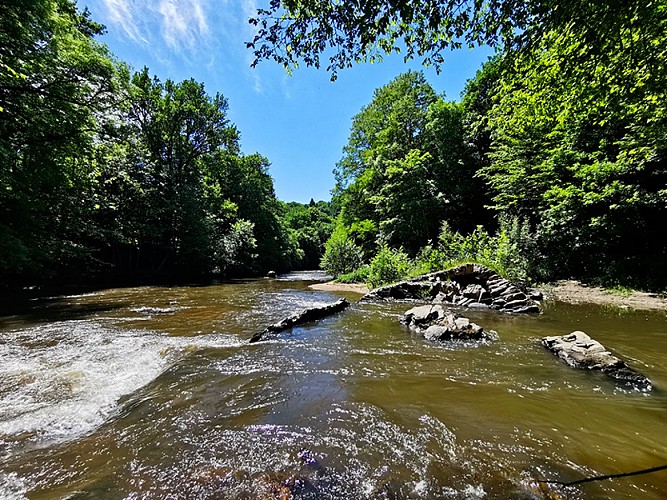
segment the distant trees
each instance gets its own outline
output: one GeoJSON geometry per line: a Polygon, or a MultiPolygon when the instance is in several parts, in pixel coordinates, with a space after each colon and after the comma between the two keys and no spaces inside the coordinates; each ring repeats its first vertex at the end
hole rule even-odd
{"type": "Polygon", "coordinates": [[[303,204],[296,202],[283,203],[283,209],[282,224],[290,245],[291,268],[299,269],[318,269],[325,250],[325,244],[332,232],[333,226],[332,208],[329,202],[320,201],[316,203],[312,198],[309,204],[303,204]]]}

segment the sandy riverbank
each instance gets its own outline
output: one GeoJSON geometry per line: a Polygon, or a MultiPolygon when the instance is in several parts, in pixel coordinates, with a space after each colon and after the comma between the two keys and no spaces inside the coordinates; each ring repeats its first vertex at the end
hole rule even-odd
{"type": "Polygon", "coordinates": [[[369,292],[369,289],[366,285],[354,283],[354,284],[339,283],[332,281],[327,282],[314,284],[308,287],[315,290],[328,291],[332,291],[353,292],[361,294],[365,294],[369,292]]]}
{"type": "Polygon", "coordinates": [[[552,299],[574,304],[581,303],[608,305],[623,308],[639,310],[652,310],[667,311],[667,298],[661,297],[656,294],[636,291],[625,294],[614,292],[600,287],[588,285],[572,280],[562,280],[541,288],[547,299],[552,299]]]}

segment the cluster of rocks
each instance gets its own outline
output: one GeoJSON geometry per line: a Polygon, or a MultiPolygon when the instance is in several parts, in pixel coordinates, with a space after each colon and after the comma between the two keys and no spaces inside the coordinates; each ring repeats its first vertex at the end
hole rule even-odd
{"type": "Polygon", "coordinates": [[[600,343],[581,331],[576,331],[567,335],[561,336],[549,336],[542,339],[542,344],[550,351],[566,362],[570,367],[593,370],[597,370],[625,384],[640,390],[651,390],[651,382],[647,377],[631,368],[622,360],[611,353],[600,343]]]}
{"type": "Polygon", "coordinates": [[[493,309],[505,312],[518,313],[540,313],[538,301],[543,298],[538,291],[528,294],[490,269],[478,264],[466,264],[447,270],[429,274],[376,289],[365,295],[361,300],[370,301],[402,300],[411,301],[425,301],[435,304],[445,304],[463,307],[482,309],[493,309]]]}
{"type": "Polygon", "coordinates": [[[401,319],[402,323],[422,334],[427,340],[440,341],[450,340],[471,341],[495,340],[499,337],[494,330],[486,331],[480,326],[472,322],[467,318],[461,317],[450,311],[446,311],[441,305],[424,305],[415,307],[407,311],[401,319]]]}

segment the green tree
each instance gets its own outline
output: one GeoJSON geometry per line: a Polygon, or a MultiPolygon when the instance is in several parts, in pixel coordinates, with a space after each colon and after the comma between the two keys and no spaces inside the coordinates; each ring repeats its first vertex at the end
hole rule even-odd
{"type": "Polygon", "coordinates": [[[228,151],[232,156],[239,155],[238,131],[227,119],[227,102],[222,95],[208,96],[202,84],[189,79],[177,84],[169,80],[162,83],[155,77],[151,79],[146,68],[142,72],[136,73],[131,80],[128,116],[148,154],[146,161],[150,174],[144,193],[147,199],[149,225],[158,231],[152,231],[153,241],[147,242],[164,255],[159,260],[159,268],[178,268],[183,271],[206,272],[210,255],[206,210],[203,202],[203,183],[210,156],[221,151],[228,151]]]}
{"type": "Polygon", "coordinates": [[[114,107],[115,66],[105,48],[92,38],[102,32],[102,27],[90,19],[87,12],[79,13],[69,0],[18,1],[10,0],[0,6],[0,273],[5,284],[18,279],[41,280],[87,261],[89,254],[88,244],[97,229],[91,224],[92,190],[89,163],[100,119],[114,107]]]}
{"type": "Polygon", "coordinates": [[[407,72],[375,92],[373,100],[354,118],[349,142],[335,172],[337,180],[336,197],[341,206],[339,221],[368,257],[374,254],[379,243],[404,248],[413,255],[430,240],[437,238],[441,222],[446,219],[457,228],[475,227],[486,199],[474,179],[475,163],[468,160],[468,152],[463,133],[463,109],[460,104],[447,102],[436,94],[420,72],[407,72]]]}
{"type": "Polygon", "coordinates": [[[324,245],[333,230],[333,217],[328,213],[329,205],[326,201],[316,203],[312,199],[308,205],[294,202],[284,204],[282,223],[286,231],[292,235],[298,257],[293,260],[292,264],[295,269],[314,269],[318,268],[324,252],[324,245]]]}
{"type": "Polygon", "coordinates": [[[287,259],[288,243],[280,225],[280,218],[282,214],[282,207],[276,198],[272,179],[268,172],[270,162],[259,154],[245,156],[220,152],[209,161],[209,179],[219,186],[223,197],[234,203],[238,208],[238,216],[253,224],[253,233],[256,240],[256,257],[246,263],[246,270],[251,273],[285,268],[287,259]]]}
{"type": "Polygon", "coordinates": [[[532,53],[516,61],[510,71],[505,71],[496,92],[496,100],[488,115],[493,138],[491,163],[481,171],[494,191],[494,201],[499,212],[527,219],[534,229],[552,276],[572,275],[593,278],[630,280],[629,284],[657,286],[667,281],[667,271],[663,265],[667,242],[661,229],[667,208],[667,152],[664,141],[666,127],[664,90],[667,86],[667,72],[664,65],[655,65],[655,52],[664,52],[666,29],[653,40],[654,51],[639,56],[633,42],[644,39],[655,31],[654,26],[623,28],[623,38],[592,67],[566,68],[563,63],[568,54],[586,49],[578,32],[547,33],[532,53]],[[634,57],[632,67],[627,62],[634,57]]]}
{"type": "Polygon", "coordinates": [[[345,228],[339,225],[334,230],[330,237],[325,244],[325,251],[321,263],[321,267],[335,278],[343,274],[349,273],[359,268],[362,263],[362,251],[347,234],[345,228]]]}
{"type": "Polygon", "coordinates": [[[438,67],[444,60],[444,53],[447,49],[484,44],[504,49],[508,54],[530,51],[534,43],[547,33],[568,31],[576,34],[588,50],[569,54],[569,67],[577,67],[584,61],[592,61],[608,55],[607,47],[620,44],[624,28],[647,27],[651,33],[642,32],[633,42],[631,50],[636,56],[653,49],[650,41],[661,32],[665,14],[663,2],[647,2],[639,0],[603,0],[593,1],[571,0],[495,0],[487,2],[463,0],[422,0],[417,2],[404,0],[381,0],[360,2],[273,0],[268,9],[259,9],[256,16],[249,21],[259,28],[253,41],[247,44],[255,53],[255,65],[259,60],[272,59],[290,69],[302,62],[309,66],[320,67],[322,54],[328,57],[327,69],[335,80],[337,70],[351,66],[355,62],[381,60],[383,55],[404,51],[406,60],[418,56],[425,65],[434,64],[438,67]]]}

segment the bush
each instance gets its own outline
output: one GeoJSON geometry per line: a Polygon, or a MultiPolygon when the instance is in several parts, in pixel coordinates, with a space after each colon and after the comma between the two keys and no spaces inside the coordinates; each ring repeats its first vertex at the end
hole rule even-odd
{"type": "Polygon", "coordinates": [[[387,245],[383,245],[380,250],[370,262],[369,271],[369,275],[367,281],[369,288],[376,288],[383,285],[396,282],[407,277],[413,265],[407,254],[401,249],[397,250],[389,248],[387,245]]]}
{"type": "Polygon", "coordinates": [[[325,252],[320,263],[321,267],[335,278],[347,273],[351,273],[360,267],[362,263],[362,251],[342,230],[336,229],[332,234],[325,244],[325,252]]]}
{"type": "Polygon", "coordinates": [[[435,272],[446,268],[450,261],[446,256],[445,252],[442,249],[428,245],[422,249],[415,258],[410,274],[412,276],[416,276],[435,272]]]}
{"type": "Polygon", "coordinates": [[[541,260],[537,249],[536,236],[530,232],[527,223],[517,218],[502,218],[500,222],[500,227],[497,233],[491,237],[480,225],[469,235],[464,236],[452,230],[446,222],[443,223],[439,239],[439,248],[432,250],[426,247],[417,259],[417,268],[433,271],[433,267],[440,265],[439,269],[443,269],[457,265],[463,262],[475,262],[486,266],[508,279],[515,282],[527,282],[532,277],[540,277],[540,272],[538,267],[541,260]]]}
{"type": "Polygon", "coordinates": [[[337,282],[344,283],[367,283],[368,279],[370,275],[370,266],[364,265],[352,272],[340,275],[336,280],[337,282]]]}

